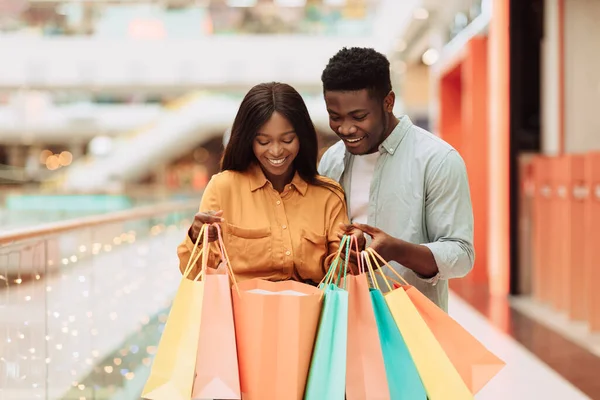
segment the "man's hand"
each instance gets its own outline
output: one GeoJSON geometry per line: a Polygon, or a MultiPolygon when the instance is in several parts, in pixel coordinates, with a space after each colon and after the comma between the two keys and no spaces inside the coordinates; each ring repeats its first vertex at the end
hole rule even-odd
{"type": "Polygon", "coordinates": [[[387,261],[395,260],[395,248],[397,240],[383,231],[377,228],[364,224],[353,223],[354,229],[363,232],[371,237],[372,239],[369,247],[376,251],[379,254],[387,261]]]}
{"type": "MultiPolygon", "coordinates": [[[[191,239],[194,243],[197,239],[201,229],[204,224],[209,224],[225,222],[221,216],[223,215],[223,211],[208,211],[204,213],[200,212],[195,215],[193,223],[190,229],[188,234],[191,239]]],[[[208,229],[208,238],[209,242],[216,241],[218,237],[217,228],[211,225],[208,229]]],[[[201,237],[201,241],[203,240],[201,237]]]]}
{"type": "Polygon", "coordinates": [[[393,237],[378,228],[363,224],[354,224],[355,228],[363,232],[372,237],[370,247],[378,253],[381,257],[387,261],[394,261],[413,271],[423,278],[430,278],[435,276],[439,271],[433,254],[429,248],[425,246],[410,243],[393,237]]]}

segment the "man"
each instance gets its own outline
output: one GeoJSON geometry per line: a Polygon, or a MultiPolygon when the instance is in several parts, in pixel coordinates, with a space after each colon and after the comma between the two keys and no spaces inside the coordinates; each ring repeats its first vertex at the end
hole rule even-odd
{"type": "Polygon", "coordinates": [[[396,95],[392,91],[388,61],[385,56],[369,48],[344,48],[331,58],[322,75],[324,94],[331,128],[342,140],[331,147],[322,157],[318,172],[341,183],[346,193],[349,216],[354,225],[344,228],[347,232],[357,228],[371,237],[370,246],[391,264],[404,278],[446,312],[448,305],[448,280],[465,276],[472,268],[474,262],[473,235],[473,217],[466,168],[460,155],[448,144],[434,135],[414,125],[406,115],[399,119],[392,114],[396,95]]]}

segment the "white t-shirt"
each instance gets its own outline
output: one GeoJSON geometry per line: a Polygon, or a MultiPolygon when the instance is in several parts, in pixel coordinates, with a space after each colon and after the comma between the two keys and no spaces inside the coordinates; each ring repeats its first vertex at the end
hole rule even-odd
{"type": "Polygon", "coordinates": [[[366,224],[368,218],[369,204],[370,188],[376,164],[380,155],[379,151],[374,153],[360,156],[355,156],[353,162],[351,175],[350,198],[350,221],[354,222],[366,224]]]}

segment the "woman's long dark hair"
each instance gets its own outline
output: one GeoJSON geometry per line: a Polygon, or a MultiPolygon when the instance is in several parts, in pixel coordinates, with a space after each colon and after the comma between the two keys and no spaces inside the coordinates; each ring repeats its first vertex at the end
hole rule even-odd
{"type": "Polygon", "coordinates": [[[275,111],[287,119],[293,127],[299,141],[299,152],[294,161],[294,167],[302,179],[311,184],[329,187],[339,192],[339,188],[321,179],[317,172],[318,143],[317,134],[304,101],[301,96],[294,88],[287,84],[276,82],[257,84],[248,92],[242,101],[232,127],[229,141],[225,149],[221,165],[222,172],[227,170],[243,172],[247,170],[253,162],[257,162],[253,149],[253,143],[259,130],[271,117],[275,111]]]}

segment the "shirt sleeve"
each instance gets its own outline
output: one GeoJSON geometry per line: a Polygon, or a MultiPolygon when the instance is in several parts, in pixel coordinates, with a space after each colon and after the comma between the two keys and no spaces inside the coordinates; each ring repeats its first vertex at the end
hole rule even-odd
{"type": "Polygon", "coordinates": [[[322,176],[328,176],[328,169],[330,154],[332,150],[333,149],[329,148],[324,153],[319,161],[318,166],[318,174],[322,176]]]}
{"type": "Polygon", "coordinates": [[[468,179],[464,162],[458,153],[452,149],[445,157],[433,173],[426,178],[426,197],[425,201],[426,225],[430,243],[422,244],[431,250],[435,259],[439,271],[437,275],[431,278],[419,278],[434,284],[440,279],[460,278],[469,273],[473,267],[475,256],[473,244],[473,214],[468,179]]]}
{"type": "Polygon", "coordinates": [[[339,146],[342,145],[343,147],[343,143],[337,142],[330,146],[324,153],[321,157],[318,164],[318,171],[319,175],[327,177],[336,181],[339,181],[336,178],[334,168],[335,161],[340,154],[343,154],[343,148],[340,152],[339,146]]]}
{"type": "MultiPolygon", "coordinates": [[[[199,208],[199,212],[213,211],[217,211],[221,209],[219,198],[219,190],[217,180],[213,176],[204,190],[199,208]]],[[[195,244],[191,239],[188,230],[182,243],[178,246],[177,251],[179,259],[179,265],[182,275],[185,271],[193,251],[195,244]]],[[[209,247],[208,267],[216,267],[220,261],[220,255],[214,244],[209,247]]],[[[201,270],[202,256],[199,256],[188,276],[190,279],[194,279],[201,270]]],[[[194,258],[197,258],[199,248],[194,253],[194,258]]],[[[199,245],[200,249],[203,246],[199,245]]]]}

